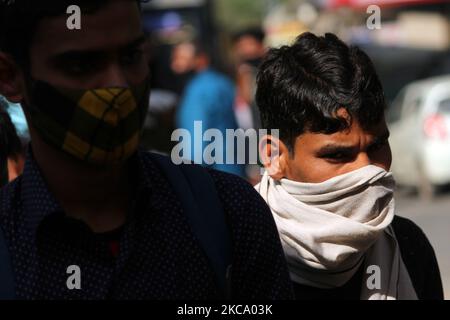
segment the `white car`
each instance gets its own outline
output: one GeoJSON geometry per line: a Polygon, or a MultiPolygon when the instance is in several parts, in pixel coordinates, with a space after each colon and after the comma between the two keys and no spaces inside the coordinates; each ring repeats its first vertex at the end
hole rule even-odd
{"type": "Polygon", "coordinates": [[[391,134],[390,142],[393,156],[392,170],[399,185],[416,187],[422,197],[431,198],[434,194],[437,187],[450,184],[450,75],[414,82],[405,87],[399,94],[388,111],[388,121],[391,134]]]}

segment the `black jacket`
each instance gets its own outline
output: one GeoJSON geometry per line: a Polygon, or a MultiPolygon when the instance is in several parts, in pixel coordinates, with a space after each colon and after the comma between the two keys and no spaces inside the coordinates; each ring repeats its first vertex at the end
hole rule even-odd
{"type": "MultiPolygon", "coordinates": [[[[393,226],[399,245],[402,257],[411,279],[419,299],[424,300],[443,300],[443,291],[439,268],[433,248],[424,233],[416,224],[409,220],[401,217],[396,216],[393,221],[393,226]]],[[[360,299],[361,286],[364,270],[363,265],[349,282],[342,287],[334,289],[320,289],[294,283],[294,288],[297,299],[330,300],[356,300],[360,299]]]]}

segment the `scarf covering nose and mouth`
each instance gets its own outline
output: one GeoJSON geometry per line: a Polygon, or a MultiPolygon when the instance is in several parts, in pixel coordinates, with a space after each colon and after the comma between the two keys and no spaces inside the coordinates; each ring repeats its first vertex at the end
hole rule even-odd
{"type": "Polygon", "coordinates": [[[393,194],[395,182],[391,174],[376,166],[371,165],[320,183],[301,183],[285,179],[277,181],[265,173],[260,184],[255,187],[270,207],[277,225],[291,275],[292,280],[300,284],[321,288],[337,288],[347,283],[363,264],[365,269],[361,293],[361,300],[410,299],[418,299],[411,280],[401,257],[399,247],[391,223],[394,217],[394,201],[393,194]],[[366,282],[373,273],[366,273],[368,266],[378,266],[381,274],[380,289],[370,289],[366,282]]]}
{"type": "Polygon", "coordinates": [[[78,90],[54,87],[47,83],[40,81],[34,81],[32,87],[30,111],[31,122],[42,138],[49,144],[83,161],[97,165],[105,165],[122,163],[132,155],[138,148],[140,136],[148,109],[150,87],[148,78],[138,86],[127,88],[105,88],[86,90],[78,90]]]}

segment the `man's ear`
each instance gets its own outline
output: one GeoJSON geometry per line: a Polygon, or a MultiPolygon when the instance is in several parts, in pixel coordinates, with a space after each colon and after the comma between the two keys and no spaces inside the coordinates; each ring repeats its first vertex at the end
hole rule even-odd
{"type": "Polygon", "coordinates": [[[270,176],[276,180],[280,180],[286,176],[287,162],[287,157],[289,157],[289,152],[287,146],[280,140],[272,135],[266,135],[260,140],[259,147],[260,158],[262,163],[270,176]]]}
{"type": "Polygon", "coordinates": [[[0,51],[0,94],[7,98],[11,102],[16,103],[20,103],[23,98],[23,78],[22,73],[18,65],[14,61],[12,57],[5,53],[0,51]]]}

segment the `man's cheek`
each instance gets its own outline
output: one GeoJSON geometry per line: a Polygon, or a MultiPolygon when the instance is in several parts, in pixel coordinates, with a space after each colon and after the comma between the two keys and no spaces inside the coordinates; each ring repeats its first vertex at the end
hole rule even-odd
{"type": "Polygon", "coordinates": [[[294,175],[296,181],[308,183],[314,183],[321,182],[325,176],[329,175],[331,171],[333,171],[329,164],[322,159],[312,157],[310,158],[304,158],[296,162],[296,169],[294,175]]]}
{"type": "Polygon", "coordinates": [[[312,158],[309,162],[309,165],[306,172],[309,178],[307,182],[314,183],[321,183],[330,179],[338,175],[342,171],[345,164],[341,163],[332,163],[322,158],[316,158],[313,160],[312,158]]]}

